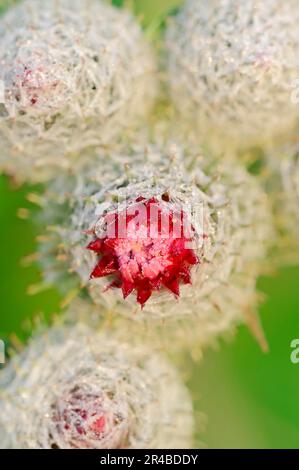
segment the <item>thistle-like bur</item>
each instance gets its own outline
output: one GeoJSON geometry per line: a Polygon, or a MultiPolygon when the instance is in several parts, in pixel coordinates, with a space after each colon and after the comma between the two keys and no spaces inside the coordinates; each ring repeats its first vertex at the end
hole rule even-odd
{"type": "Polygon", "coordinates": [[[209,145],[222,149],[233,146],[243,150],[260,145],[270,146],[287,138],[294,132],[294,127],[299,115],[299,109],[292,99],[298,85],[299,58],[298,54],[299,40],[298,24],[299,20],[299,6],[297,0],[247,0],[243,2],[236,0],[188,0],[176,17],[170,19],[166,37],[167,72],[173,100],[181,117],[199,129],[209,145]]]}
{"type": "Polygon", "coordinates": [[[183,344],[204,344],[242,321],[256,305],[256,281],[272,235],[271,220],[267,199],[256,180],[235,162],[232,164],[200,157],[197,150],[189,151],[175,145],[163,148],[153,145],[146,148],[138,145],[126,154],[110,154],[108,159],[100,155],[98,161],[74,178],[57,179],[44,196],[44,221],[49,223],[48,233],[40,239],[40,260],[46,283],[72,289],[85,287],[95,303],[101,306],[101,313],[125,316],[133,322],[160,326],[163,319],[166,334],[174,333],[183,344]],[[117,228],[124,221],[125,235],[109,235],[110,227],[117,228]],[[135,217],[135,210],[142,205],[145,218],[135,217]],[[161,223],[162,215],[166,215],[168,231],[164,232],[161,223]],[[150,219],[149,207],[154,209],[157,219],[150,219]],[[174,221],[176,228],[185,229],[174,236],[174,221]],[[131,162],[124,168],[123,161],[131,162]]]}
{"type": "Polygon", "coordinates": [[[55,326],[32,339],[28,346],[20,355],[16,355],[1,373],[0,434],[1,447],[16,448],[72,449],[76,448],[93,449],[161,448],[188,448],[192,446],[193,423],[191,398],[174,368],[161,356],[141,344],[122,342],[104,332],[97,332],[79,323],[74,326],[55,326]]]}
{"type": "Polygon", "coordinates": [[[63,169],[71,168],[78,172],[82,162],[90,158],[89,151],[96,145],[111,146],[122,135],[127,135],[149,114],[156,92],[155,61],[149,46],[144,39],[140,27],[130,13],[116,8],[101,0],[25,0],[11,9],[0,20],[0,79],[4,94],[0,110],[0,132],[1,146],[0,169],[14,176],[17,180],[44,181],[52,178],[63,169]]]}

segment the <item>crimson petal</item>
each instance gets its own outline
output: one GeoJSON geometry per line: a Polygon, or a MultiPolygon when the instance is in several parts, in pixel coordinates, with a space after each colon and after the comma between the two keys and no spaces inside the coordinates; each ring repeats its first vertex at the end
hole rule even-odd
{"type": "Polygon", "coordinates": [[[89,243],[89,244],[86,248],[91,251],[97,252],[97,253],[101,252],[102,244],[102,240],[100,239],[96,239],[89,243]]]}
{"type": "Polygon", "coordinates": [[[185,267],[183,268],[182,268],[179,274],[180,277],[184,283],[185,284],[190,284],[192,283],[191,278],[191,276],[189,268],[185,267]]]}
{"type": "Polygon", "coordinates": [[[165,287],[168,289],[172,292],[173,292],[176,297],[179,297],[180,293],[180,289],[179,284],[176,278],[172,282],[168,283],[164,283],[165,287]]]}
{"type": "Polygon", "coordinates": [[[123,296],[125,300],[132,292],[134,288],[134,284],[131,283],[127,281],[123,281],[121,288],[122,288],[123,296]]]}
{"type": "Polygon", "coordinates": [[[199,260],[194,251],[190,249],[186,249],[184,258],[189,264],[194,265],[198,264],[199,262],[199,260]]]}
{"type": "Polygon", "coordinates": [[[143,307],[147,301],[151,296],[152,294],[152,290],[148,290],[141,288],[139,288],[137,294],[137,302],[143,307]]]}
{"type": "Polygon", "coordinates": [[[92,273],[90,277],[91,279],[104,277],[114,273],[117,272],[117,268],[115,265],[115,261],[109,257],[103,257],[98,263],[92,273]]]}

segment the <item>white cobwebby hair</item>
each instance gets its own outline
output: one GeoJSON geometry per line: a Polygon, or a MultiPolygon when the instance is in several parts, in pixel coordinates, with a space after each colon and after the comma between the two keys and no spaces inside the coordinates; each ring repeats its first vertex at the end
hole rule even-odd
{"type": "Polygon", "coordinates": [[[215,161],[200,155],[197,148],[191,152],[176,145],[170,145],[162,150],[156,145],[144,147],[138,145],[127,154],[100,156],[98,166],[95,159],[91,167],[71,181],[71,178],[57,180],[45,195],[43,204],[47,210],[41,212],[43,223],[48,223],[49,229],[40,246],[40,261],[46,283],[64,287],[66,293],[76,287],[87,287],[92,298],[103,310],[115,316],[122,315],[138,323],[145,323],[148,327],[165,325],[167,334],[172,331],[182,343],[203,345],[243,321],[245,316],[255,308],[257,302],[256,280],[261,271],[261,261],[265,258],[272,236],[272,222],[267,198],[256,180],[235,162],[215,161]],[[96,225],[103,214],[114,210],[126,202],[128,197],[133,200],[140,196],[149,199],[154,196],[160,200],[166,192],[170,203],[191,207],[191,212],[200,207],[200,222],[197,235],[196,246],[200,263],[192,268],[192,285],[181,286],[180,298],[176,301],[172,294],[165,291],[155,292],[141,310],[133,295],[124,301],[120,288],[103,291],[108,281],[104,279],[89,279],[97,260],[97,256],[86,249],[90,237],[89,233],[96,225]],[[101,163],[106,160],[106,167],[101,163]]]}
{"type": "Polygon", "coordinates": [[[0,131],[1,145],[0,168],[12,175],[18,180],[43,181],[54,177],[63,169],[70,168],[78,172],[81,164],[90,157],[89,150],[95,145],[111,146],[121,135],[126,135],[147,116],[153,104],[157,89],[155,60],[149,46],[144,39],[139,25],[129,12],[118,9],[101,0],[25,0],[9,10],[0,20],[0,80],[4,87],[4,101],[0,109],[0,131]]]}
{"type": "Polygon", "coordinates": [[[24,352],[14,357],[0,375],[1,392],[2,396],[0,407],[0,445],[5,448],[91,448],[95,449],[128,448],[188,448],[192,446],[193,424],[193,413],[191,400],[187,390],[181,382],[176,371],[164,358],[140,343],[122,342],[104,332],[97,332],[80,323],[75,325],[63,326],[54,326],[33,338],[24,352]]]}
{"type": "Polygon", "coordinates": [[[296,148],[290,149],[288,157],[283,159],[281,163],[281,171],[283,183],[284,190],[288,199],[289,203],[290,210],[293,214],[298,224],[299,218],[299,147],[297,144],[296,148]]]}
{"type": "Polygon", "coordinates": [[[273,202],[274,218],[278,236],[276,250],[276,258],[278,264],[298,264],[299,256],[299,251],[298,238],[299,232],[298,228],[299,218],[299,145],[295,142],[288,142],[286,145],[266,154],[266,161],[268,169],[267,184],[273,202]]]}
{"type": "Polygon", "coordinates": [[[286,138],[294,132],[294,126],[299,116],[298,105],[292,102],[292,94],[298,81],[299,59],[298,53],[299,41],[298,27],[299,17],[299,6],[297,0],[248,0],[244,2],[237,0],[188,0],[176,17],[169,20],[169,25],[166,35],[166,48],[168,77],[174,102],[182,118],[188,121],[188,125],[197,126],[208,144],[221,149],[233,146],[242,149],[258,145],[271,146],[276,142],[286,138]]]}

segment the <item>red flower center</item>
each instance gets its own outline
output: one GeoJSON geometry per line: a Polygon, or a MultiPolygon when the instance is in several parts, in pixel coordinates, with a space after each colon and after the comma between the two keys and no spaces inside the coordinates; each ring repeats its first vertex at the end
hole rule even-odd
{"type": "Polygon", "coordinates": [[[135,290],[137,293],[137,301],[142,307],[151,296],[153,292],[165,288],[173,292],[175,296],[179,296],[179,283],[190,284],[191,280],[190,272],[191,266],[200,263],[191,246],[193,238],[193,229],[188,224],[187,217],[183,210],[173,209],[166,197],[160,202],[154,198],[146,201],[140,197],[124,211],[107,214],[104,218],[106,224],[105,235],[101,238],[94,239],[87,248],[97,253],[99,257],[98,263],[91,274],[91,278],[99,278],[111,275],[113,280],[109,287],[121,288],[125,299],[135,290]]]}

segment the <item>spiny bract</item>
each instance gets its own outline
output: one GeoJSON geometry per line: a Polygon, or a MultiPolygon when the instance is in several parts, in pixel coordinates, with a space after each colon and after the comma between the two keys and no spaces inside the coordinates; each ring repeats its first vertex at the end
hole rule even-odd
{"type": "Polygon", "coordinates": [[[74,326],[55,326],[32,339],[28,347],[20,355],[16,355],[0,375],[0,380],[2,399],[0,405],[0,434],[1,448],[48,448],[56,449],[89,448],[96,449],[139,448],[188,448],[192,446],[193,423],[191,402],[188,392],[181,382],[174,368],[160,356],[148,349],[143,345],[123,343],[103,332],[98,333],[79,323],[74,326]]]}
{"type": "Polygon", "coordinates": [[[209,145],[222,149],[231,145],[242,149],[259,145],[272,145],[276,141],[286,138],[294,131],[294,126],[299,117],[299,106],[293,102],[292,96],[298,86],[299,54],[299,5],[297,0],[248,0],[241,2],[237,0],[188,0],[176,18],[170,20],[166,36],[166,48],[168,75],[173,101],[183,118],[201,131],[201,137],[206,139],[209,145]]]}
{"type": "Polygon", "coordinates": [[[100,0],[25,0],[18,5],[10,9],[0,21],[0,80],[3,87],[4,99],[0,109],[0,133],[1,145],[0,168],[12,175],[18,180],[43,181],[54,177],[62,169],[69,168],[79,171],[80,163],[89,158],[89,149],[96,145],[111,145],[123,133],[129,132],[150,110],[156,91],[154,58],[135,19],[127,12],[116,8],[100,0]]]}

